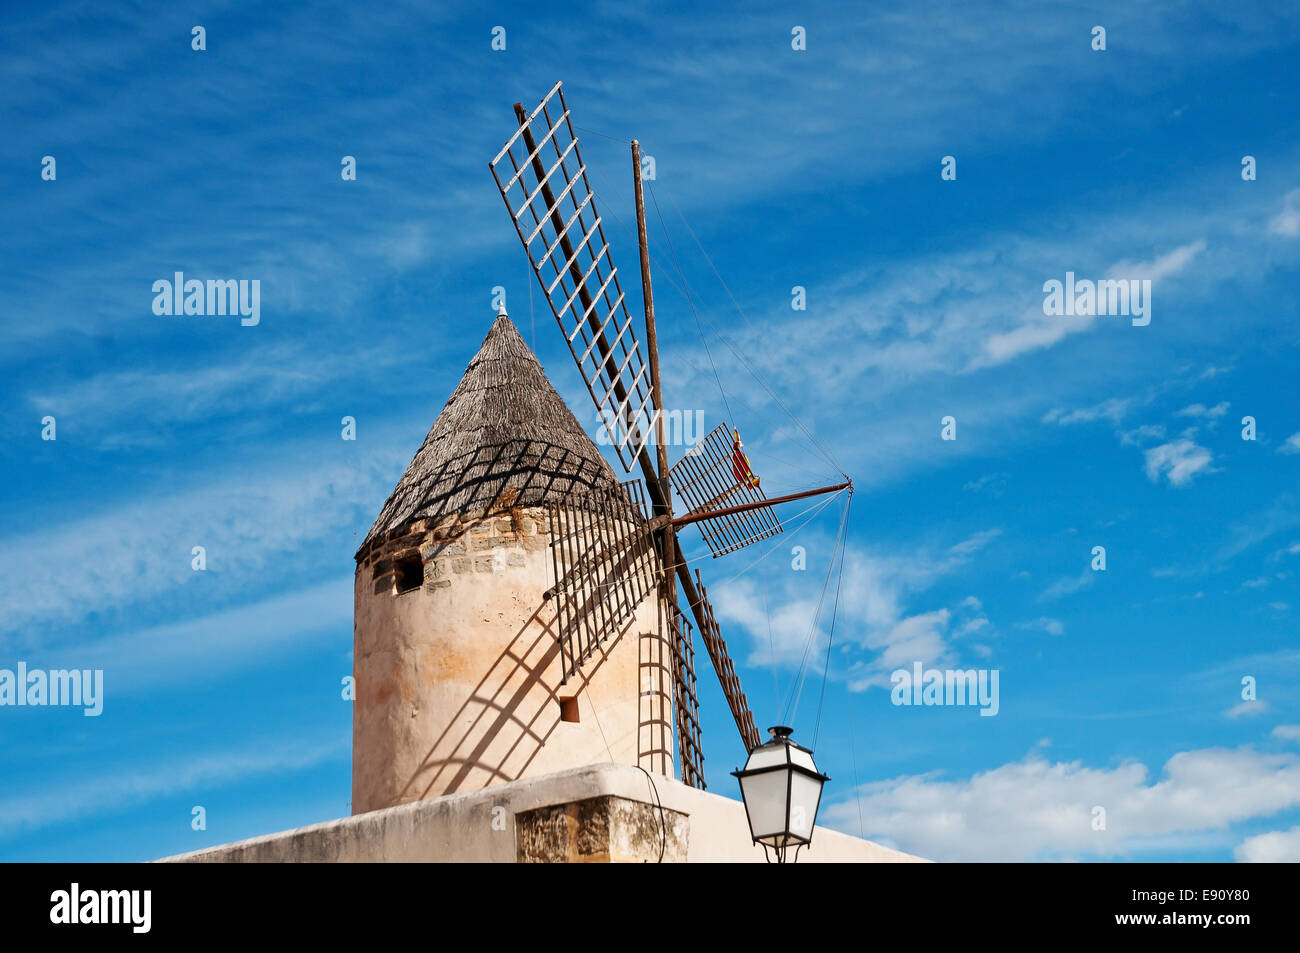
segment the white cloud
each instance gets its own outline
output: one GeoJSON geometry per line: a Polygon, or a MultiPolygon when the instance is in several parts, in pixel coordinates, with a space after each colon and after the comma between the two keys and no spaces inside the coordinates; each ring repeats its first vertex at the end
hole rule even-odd
{"type": "Polygon", "coordinates": [[[1139,446],[1147,442],[1157,440],[1163,440],[1167,434],[1163,425],[1143,425],[1119,434],[1122,445],[1139,446]]]}
{"type": "Polygon", "coordinates": [[[1111,768],[1088,768],[1080,762],[1050,762],[1035,752],[1018,761],[960,780],[948,781],[935,774],[905,776],[865,785],[824,809],[828,825],[857,834],[860,800],[864,836],[937,861],[1022,861],[1084,856],[1114,857],[1145,849],[1159,849],[1181,835],[1225,829],[1237,822],[1272,815],[1300,804],[1300,755],[1259,753],[1249,746],[1234,749],[1210,748],[1177,753],[1166,762],[1161,777],[1151,782],[1146,765],[1130,761],[1111,768]],[[1106,830],[1093,830],[1093,811],[1098,805],[1106,810],[1106,830]]]}
{"type": "MultiPolygon", "coordinates": [[[[1090,330],[1098,322],[1096,315],[1043,315],[1040,308],[1026,312],[1022,324],[1010,331],[992,334],[985,340],[983,360],[975,363],[982,365],[1003,363],[1028,352],[1051,347],[1070,335],[1090,330]]],[[[1117,279],[1150,279],[1154,286],[1162,280],[1183,270],[1208,244],[1202,239],[1178,247],[1150,261],[1119,261],[1106,271],[1106,277],[1117,279]]]]}
{"type": "Polygon", "coordinates": [[[1300,432],[1296,432],[1286,439],[1284,444],[1279,448],[1279,452],[1289,454],[1300,453],[1300,432]]]}
{"type": "Polygon", "coordinates": [[[1300,725],[1279,725],[1274,728],[1272,733],[1273,737],[1286,741],[1300,741],[1300,725]]]}
{"type": "Polygon", "coordinates": [[[70,423],[93,435],[106,434],[100,445],[108,447],[168,442],[159,431],[176,422],[240,415],[254,408],[264,414],[273,406],[306,399],[323,391],[337,392],[343,382],[364,379],[369,390],[391,379],[403,379],[417,361],[413,351],[394,344],[381,344],[355,352],[325,353],[301,341],[289,340],[186,366],[105,371],[75,381],[31,389],[26,395],[27,403],[39,414],[49,413],[58,416],[61,437],[70,423]]]}
{"type": "Polygon", "coordinates": [[[1292,238],[1300,236],[1300,189],[1290,191],[1285,197],[1282,210],[1269,222],[1269,230],[1271,234],[1292,238]]]}
{"type": "Polygon", "coordinates": [[[251,663],[264,663],[272,653],[329,632],[344,645],[351,646],[354,587],[352,576],[341,576],[333,580],[238,607],[159,626],[104,636],[90,642],[74,644],[43,654],[51,668],[103,669],[117,694],[160,683],[195,682],[251,663]]]}
{"type": "Polygon", "coordinates": [[[1190,405],[1176,412],[1176,416],[1195,417],[1216,420],[1226,414],[1230,406],[1230,402],[1224,401],[1212,407],[1207,408],[1204,404],[1198,403],[1190,405]]]}
{"type": "Polygon", "coordinates": [[[1056,636],[1060,636],[1064,634],[1064,627],[1062,621],[1049,617],[1040,617],[1036,619],[1018,623],[1017,627],[1023,629],[1043,631],[1050,635],[1056,636]]]}
{"type": "Polygon", "coordinates": [[[1266,702],[1257,699],[1255,700],[1244,700],[1223,712],[1224,716],[1228,718],[1253,717],[1265,714],[1270,710],[1266,702]]]}
{"type": "Polygon", "coordinates": [[[1129,399],[1111,398],[1090,407],[1077,409],[1067,413],[1057,409],[1048,412],[1042,419],[1047,423],[1054,422],[1064,425],[1092,422],[1103,419],[1115,424],[1122,420],[1133,400],[1129,399]]]}
{"type": "Polygon", "coordinates": [[[1213,456],[1210,451],[1191,440],[1183,438],[1145,450],[1145,473],[1152,482],[1158,482],[1162,475],[1166,477],[1171,485],[1179,487],[1188,485],[1194,476],[1202,471],[1213,472],[1212,464],[1213,456]]]}
{"type": "Polygon", "coordinates": [[[1152,260],[1132,262],[1127,261],[1119,262],[1108,271],[1107,278],[1133,278],[1150,279],[1154,284],[1165,278],[1182,271],[1195,257],[1207,247],[1206,241],[1203,239],[1178,247],[1152,260]]]}
{"type": "MultiPolygon", "coordinates": [[[[1000,535],[1000,529],[977,532],[936,555],[922,551],[895,553],[851,549],[846,553],[836,643],[854,648],[849,658],[849,686],[854,692],[888,685],[888,673],[917,661],[927,665],[946,664],[956,658],[950,643],[953,611],[946,607],[909,608],[909,602],[940,579],[967,564],[971,557],[1000,535]]],[[[812,591],[805,573],[783,574],[785,589],[775,591],[749,576],[718,584],[710,593],[717,615],[725,625],[737,625],[748,631],[750,648],[746,665],[798,668],[807,654],[815,671],[820,669],[825,652],[827,618],[824,614],[819,631],[811,632],[821,583],[812,591]]],[[[959,605],[970,610],[973,597],[967,596],[959,605]]],[[[977,631],[978,625],[963,632],[977,631]]]]}
{"type": "Polygon", "coordinates": [[[969,481],[963,485],[963,490],[974,492],[987,492],[994,495],[999,495],[1008,482],[1008,473],[991,473],[972,481],[969,481]]]}
{"type": "Polygon", "coordinates": [[[964,623],[955,630],[953,634],[953,638],[961,638],[984,629],[990,624],[987,618],[982,616],[971,619],[964,623]]]}
{"type": "Polygon", "coordinates": [[[1076,576],[1070,576],[1059,579],[1047,587],[1038,597],[1038,601],[1051,601],[1080,591],[1090,587],[1095,583],[1097,574],[1089,568],[1085,568],[1076,576]]]}
{"type": "Polygon", "coordinates": [[[1243,841],[1234,851],[1234,856],[1237,861],[1247,863],[1300,863],[1300,825],[1285,831],[1278,831],[1252,836],[1243,841]]]}
{"type": "Polygon", "coordinates": [[[243,747],[138,767],[117,774],[81,779],[80,783],[59,785],[54,788],[7,796],[0,803],[0,836],[9,836],[25,830],[37,829],[65,821],[98,816],[166,796],[197,790],[208,790],[257,776],[286,774],[347,757],[352,741],[347,734],[336,738],[314,741],[298,738],[275,747],[243,747]]]}
{"type": "MultiPolygon", "coordinates": [[[[198,544],[206,548],[207,571],[203,580],[210,596],[240,597],[248,580],[258,580],[276,557],[308,550],[313,542],[336,536],[342,526],[355,525],[361,534],[400,473],[401,453],[383,449],[356,461],[324,462],[319,448],[293,448],[290,458],[262,467],[257,464],[205,476],[202,484],[168,494],[148,495],[94,515],[88,515],[29,534],[4,539],[0,552],[0,577],[25,583],[0,589],[0,631],[22,632],[30,647],[42,625],[67,628],[94,613],[101,616],[127,606],[189,597],[200,574],[191,570],[191,549],[198,544]],[[66,571],[31,572],[31,566],[66,567],[66,571]]],[[[349,570],[351,552],[337,554],[349,570]]]]}

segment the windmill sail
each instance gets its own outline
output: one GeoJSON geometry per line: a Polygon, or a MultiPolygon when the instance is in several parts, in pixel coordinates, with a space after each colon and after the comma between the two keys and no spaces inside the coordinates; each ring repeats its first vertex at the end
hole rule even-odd
{"type": "Polygon", "coordinates": [[[751,711],[735,670],[698,571],[696,569],[696,579],[700,601],[697,619],[701,624],[701,636],[717,674],[737,727],[748,751],[751,751],[759,745],[761,740],[751,711]]]}
{"type": "Polygon", "coordinates": [[[649,437],[647,408],[651,406],[651,382],[595,202],[561,85],[557,83],[530,116],[516,105],[520,127],[489,166],[537,278],[585,382],[611,442],[625,469],[630,471],[649,437]]]}
{"type": "Polygon", "coordinates": [[[561,85],[557,82],[531,114],[515,104],[518,128],[489,165],[517,233],[615,451],[627,471],[639,462],[655,515],[648,519],[639,482],[581,492],[550,508],[555,586],[547,595],[557,602],[557,634],[565,682],[607,641],[623,629],[647,595],[662,585],[673,671],[676,736],[683,781],[704,788],[692,629],[678,607],[669,572],[676,575],[748,751],[761,743],[754,720],[702,584],[697,590],[674,527],[697,522],[713,556],[721,556],[783,531],[772,504],[841,489],[848,484],[767,499],[738,439],[719,426],[666,474],[656,468],[647,450],[651,427],[661,411],[643,213],[638,187],[638,223],[651,365],[647,365],[633,325],[561,85]],[[675,486],[690,510],[684,517],[673,517],[670,486],[675,486]]]}
{"type": "Polygon", "coordinates": [[[596,487],[573,495],[572,499],[550,505],[553,540],[551,546],[556,585],[552,591],[557,607],[557,631],[562,663],[562,682],[567,682],[607,639],[621,631],[645,597],[660,583],[662,572],[645,516],[640,484],[634,480],[619,487],[596,487]]]}
{"type": "MultiPolygon", "coordinates": [[[[718,426],[685,455],[670,472],[670,483],[689,507],[687,516],[723,510],[741,504],[761,502],[766,499],[737,441],[728,441],[726,424],[718,426]]],[[[715,558],[782,532],[781,523],[769,505],[743,512],[725,514],[697,521],[703,538],[715,558]]]]}

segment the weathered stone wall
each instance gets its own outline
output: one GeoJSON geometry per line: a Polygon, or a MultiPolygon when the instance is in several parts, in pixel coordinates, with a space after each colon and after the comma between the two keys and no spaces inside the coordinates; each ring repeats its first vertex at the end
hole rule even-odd
{"type": "Polygon", "coordinates": [[[641,862],[648,859],[660,859],[664,862],[684,862],[688,854],[689,823],[686,815],[651,803],[610,795],[603,795],[521,812],[515,816],[517,858],[520,863],[592,863],[641,862]]]}
{"type": "Polygon", "coordinates": [[[354,662],[353,813],[359,813],[594,763],[617,761],[671,776],[671,675],[660,632],[660,604],[653,595],[645,599],[622,632],[612,634],[579,673],[562,686],[554,604],[544,596],[554,583],[549,515],[544,508],[518,508],[492,514],[461,514],[435,524],[419,520],[372,541],[358,554],[355,587],[354,662]],[[398,592],[402,564],[419,553],[424,583],[417,589],[398,592]],[[560,703],[576,699],[577,722],[564,720],[560,703]]]}
{"type": "MultiPolygon", "coordinates": [[[[544,859],[657,862],[662,847],[664,861],[765,863],[764,851],[752,843],[744,809],[739,801],[624,765],[594,765],[432,800],[426,800],[167,858],[174,862],[508,862],[544,859]]],[[[811,848],[800,852],[797,863],[840,862],[914,862],[921,859],[844,833],[816,827],[811,848]]],[[[734,783],[719,766],[710,779],[720,789],[736,794],[734,783]]]]}

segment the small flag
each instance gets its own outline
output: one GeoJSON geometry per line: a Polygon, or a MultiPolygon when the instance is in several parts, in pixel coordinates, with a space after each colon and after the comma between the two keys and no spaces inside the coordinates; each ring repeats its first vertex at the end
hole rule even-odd
{"type": "Polygon", "coordinates": [[[759,487],[759,477],[752,472],[737,429],[734,433],[733,455],[733,475],[739,483],[755,488],[759,487]]]}

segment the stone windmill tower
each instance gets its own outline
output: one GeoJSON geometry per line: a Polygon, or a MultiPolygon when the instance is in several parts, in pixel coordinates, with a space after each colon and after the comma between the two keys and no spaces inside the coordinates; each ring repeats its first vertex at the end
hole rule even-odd
{"type": "MultiPolygon", "coordinates": [[[[669,465],[662,393],[638,142],[631,142],[646,341],[641,343],[611,253],[559,83],[530,115],[515,103],[518,129],[489,165],[535,276],[598,412],[611,456],[638,479],[621,480],[556,392],[503,308],[355,555],[354,696],[352,807],[352,817],[184,856],[197,860],[764,861],[768,850],[798,850],[810,843],[817,809],[787,814],[782,832],[760,841],[745,806],[706,791],[693,637],[698,633],[747,755],[747,777],[767,776],[769,793],[794,790],[776,764],[755,765],[758,749],[788,750],[789,727],[773,727],[774,742],[763,744],[699,571],[684,552],[678,531],[692,526],[713,557],[724,557],[784,531],[774,506],[852,489],[851,481],[769,497],[760,487],[734,427],[720,424],[669,465]]],[[[819,836],[819,855],[828,860],[896,860],[910,857],[828,830],[819,836]]],[[[835,552],[847,527],[847,499],[835,552]]]]}
{"type": "MultiPolygon", "coordinates": [[[[356,554],[354,646],[355,685],[352,802],[354,814],[589,764],[615,761],[672,776],[671,673],[663,651],[663,600],[648,597],[606,631],[603,643],[575,674],[564,671],[551,591],[556,570],[551,505],[563,506],[570,517],[584,520],[582,501],[620,488],[614,473],[548,380],[534,355],[503,309],[356,554]]],[[[628,511],[621,518],[635,524],[644,516],[628,511]]]]}
{"type": "Polygon", "coordinates": [[[623,763],[671,777],[675,760],[684,784],[705,789],[691,620],[695,623],[747,753],[762,742],[698,570],[692,573],[677,531],[695,525],[713,557],[721,557],[783,532],[774,505],[852,489],[851,481],[767,498],[742,449],[738,432],[720,424],[669,467],[638,142],[632,148],[646,343],[640,343],[558,82],[531,115],[515,103],[518,128],[489,166],[531,265],[621,464],[642,477],[621,483],[547,379],[531,351],[502,312],[356,555],[353,811],[357,813],[603,762],[623,763]],[[673,492],[688,511],[673,515],[673,492]]]}

